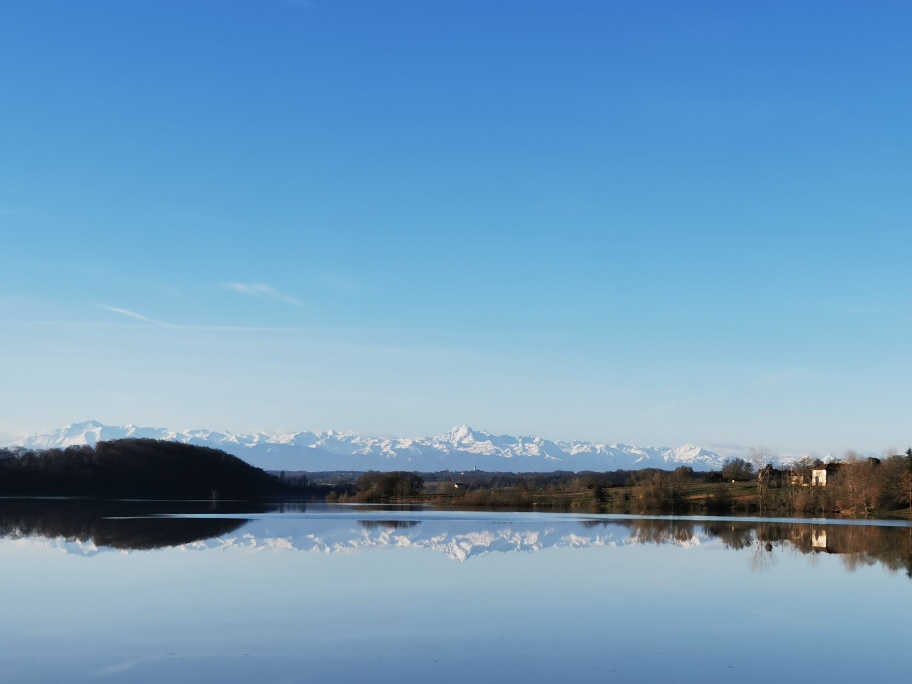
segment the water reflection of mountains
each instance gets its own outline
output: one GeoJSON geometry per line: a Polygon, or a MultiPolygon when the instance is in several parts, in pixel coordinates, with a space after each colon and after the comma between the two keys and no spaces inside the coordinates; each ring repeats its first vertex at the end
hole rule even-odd
{"type": "Polygon", "coordinates": [[[689,548],[715,542],[734,550],[753,549],[753,562],[761,566],[783,552],[838,555],[848,569],[877,564],[912,577],[912,525],[850,524],[772,520],[765,521],[610,518],[509,514],[498,516],[444,516],[422,513],[346,510],[318,507],[309,514],[304,504],[270,504],[219,502],[116,502],[65,500],[0,500],[0,537],[11,539],[48,539],[73,552],[89,554],[101,549],[142,550],[177,547],[201,549],[278,549],[330,553],[349,553],[371,548],[402,547],[433,549],[459,561],[499,552],[534,552],[550,548],[617,547],[640,544],[670,544],[689,548]]]}
{"type": "MultiPolygon", "coordinates": [[[[243,518],[226,518],[210,517],[215,511],[209,502],[108,501],[65,499],[11,499],[0,501],[0,537],[17,539],[27,537],[60,540],[88,548],[99,547],[126,550],[147,550],[184,545],[232,533],[247,521],[243,518]],[[206,515],[206,517],[167,517],[174,515],[206,515]]],[[[259,513],[267,510],[262,506],[240,506],[220,503],[217,510],[226,514],[259,513]]]]}

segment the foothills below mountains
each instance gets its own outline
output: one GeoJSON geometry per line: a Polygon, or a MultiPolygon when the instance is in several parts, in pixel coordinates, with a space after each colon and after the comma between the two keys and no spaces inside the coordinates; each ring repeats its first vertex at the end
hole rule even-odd
{"type": "Polygon", "coordinates": [[[107,426],[95,421],[88,421],[45,433],[30,436],[9,446],[37,450],[86,445],[93,446],[99,442],[123,439],[156,439],[221,449],[263,469],[292,471],[369,470],[422,472],[478,470],[504,472],[605,471],[650,468],[672,469],[688,465],[696,471],[720,470],[725,459],[717,453],[689,444],[677,447],[640,447],[622,444],[605,444],[581,441],[553,441],[532,436],[496,435],[461,425],[440,436],[410,439],[365,437],[335,431],[315,432],[305,431],[289,434],[235,434],[201,430],[172,431],[164,428],[128,426],[107,426]]]}

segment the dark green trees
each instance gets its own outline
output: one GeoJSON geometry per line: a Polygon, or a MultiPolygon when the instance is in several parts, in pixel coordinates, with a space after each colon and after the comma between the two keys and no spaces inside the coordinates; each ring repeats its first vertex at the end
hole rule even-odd
{"type": "Polygon", "coordinates": [[[374,471],[370,471],[360,476],[355,484],[357,501],[371,502],[382,501],[398,498],[405,498],[419,494],[422,490],[424,482],[423,478],[415,473],[398,471],[385,473],[374,471]]]}
{"type": "Polygon", "coordinates": [[[185,444],[147,439],[128,439],[99,443],[95,448],[84,446],[38,452],[27,452],[11,458],[0,459],[0,496],[79,496],[113,498],[212,499],[246,498],[281,493],[289,487],[278,479],[236,457],[215,449],[185,444]]]}
{"type": "Polygon", "coordinates": [[[722,476],[724,480],[731,481],[747,481],[753,479],[754,475],[754,466],[742,458],[730,458],[725,461],[722,470],[722,476]]]}

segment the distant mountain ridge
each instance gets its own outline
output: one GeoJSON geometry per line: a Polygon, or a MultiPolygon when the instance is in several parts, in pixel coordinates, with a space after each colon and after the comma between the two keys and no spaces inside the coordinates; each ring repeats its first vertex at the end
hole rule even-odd
{"type": "Polygon", "coordinates": [[[95,444],[100,441],[134,438],[160,439],[221,449],[261,468],[273,470],[323,471],[328,470],[406,470],[428,472],[446,470],[471,470],[529,472],[635,469],[651,467],[670,469],[685,465],[699,471],[720,469],[725,459],[717,453],[689,444],[676,447],[641,447],[623,444],[608,444],[583,441],[553,441],[534,436],[497,435],[461,424],[440,436],[415,438],[375,438],[331,430],[320,432],[303,431],[287,434],[254,433],[238,434],[200,429],[176,431],[158,427],[110,426],[94,421],[86,421],[22,439],[9,446],[37,450],[95,444]]]}

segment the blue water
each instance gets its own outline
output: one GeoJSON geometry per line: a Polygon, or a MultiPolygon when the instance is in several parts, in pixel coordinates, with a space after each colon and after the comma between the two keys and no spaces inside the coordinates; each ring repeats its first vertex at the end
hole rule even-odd
{"type": "Polygon", "coordinates": [[[906,630],[912,611],[912,527],[747,522],[712,519],[667,521],[597,516],[372,509],[347,506],[308,506],[276,511],[193,513],[191,520],[217,526],[215,535],[187,540],[184,517],[138,518],[125,514],[90,522],[83,530],[55,529],[60,523],[7,522],[0,544],[0,662],[3,681],[273,682],[356,681],[562,681],[583,676],[596,681],[763,682],[811,677],[816,681],[905,680],[912,668],[906,630]]]}

